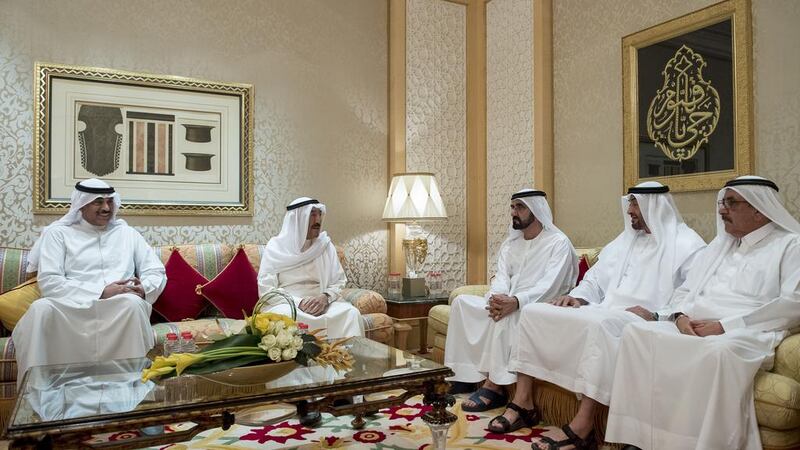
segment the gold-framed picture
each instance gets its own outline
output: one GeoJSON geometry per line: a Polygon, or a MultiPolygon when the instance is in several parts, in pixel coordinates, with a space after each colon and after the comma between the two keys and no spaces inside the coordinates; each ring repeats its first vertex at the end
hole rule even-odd
{"type": "Polygon", "coordinates": [[[45,214],[63,213],[69,209],[71,192],[78,181],[89,178],[101,178],[113,186],[121,194],[125,215],[186,215],[253,216],[253,152],[252,148],[253,86],[248,84],[218,82],[175,76],[138,73],[102,68],[43,63],[36,63],[34,73],[35,78],[34,187],[34,213],[45,214]]]}
{"type": "Polygon", "coordinates": [[[751,10],[749,0],[727,0],[622,38],[623,78],[624,188],[646,181],[659,181],[669,185],[673,191],[718,190],[725,181],[737,176],[752,173],[754,165],[751,10]]]}

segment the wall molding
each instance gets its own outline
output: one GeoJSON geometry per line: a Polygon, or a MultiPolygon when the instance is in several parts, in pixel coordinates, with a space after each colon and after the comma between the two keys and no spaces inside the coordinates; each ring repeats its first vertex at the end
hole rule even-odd
{"type": "Polygon", "coordinates": [[[554,140],[553,111],[553,9],[552,0],[538,0],[533,2],[533,62],[532,66],[533,78],[533,161],[534,187],[547,193],[551,209],[554,215],[555,196],[554,187],[554,151],[553,144],[554,140]]]}

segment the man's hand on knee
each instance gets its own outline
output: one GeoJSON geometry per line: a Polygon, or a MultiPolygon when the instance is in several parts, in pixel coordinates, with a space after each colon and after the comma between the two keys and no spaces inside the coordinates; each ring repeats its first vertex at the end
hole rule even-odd
{"type": "Polygon", "coordinates": [[[570,307],[574,307],[576,308],[588,304],[585,300],[578,298],[572,297],[568,295],[564,295],[556,298],[549,302],[555,306],[570,307]]]}
{"type": "Polygon", "coordinates": [[[711,320],[690,320],[689,323],[690,326],[697,336],[703,337],[713,335],[719,335],[725,333],[724,329],[719,321],[711,320]]]}
{"type": "Polygon", "coordinates": [[[503,294],[495,294],[490,297],[487,305],[485,309],[487,309],[489,313],[489,317],[491,318],[496,322],[509,315],[518,309],[519,309],[519,303],[517,298],[503,294]]]}
{"type": "Polygon", "coordinates": [[[328,298],[325,294],[321,294],[314,297],[307,297],[302,300],[298,306],[300,310],[308,314],[316,317],[322,314],[327,310],[328,306],[328,298]]]}
{"type": "Polygon", "coordinates": [[[100,299],[106,299],[120,294],[131,293],[143,298],[145,297],[145,293],[138,278],[134,277],[129,279],[115,281],[106,286],[101,294],[100,299]]]}

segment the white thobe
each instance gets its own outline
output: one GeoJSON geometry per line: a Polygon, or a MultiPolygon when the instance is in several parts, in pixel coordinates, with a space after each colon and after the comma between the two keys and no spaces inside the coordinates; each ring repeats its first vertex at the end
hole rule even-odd
{"type": "Polygon", "coordinates": [[[126,225],[112,225],[105,228],[96,227],[81,219],[76,225],[51,227],[42,237],[38,279],[38,285],[43,297],[33,303],[13,330],[12,337],[16,350],[19,384],[27,368],[32,366],[142,357],[155,345],[149,319],[152,305],[166,285],[165,269],[153,250],[136,230],[126,225]],[[99,299],[105,287],[113,282],[130,278],[135,276],[139,278],[146,295],[145,300],[133,294],[121,294],[105,299],[99,299]]]}
{"type": "MultiPolygon", "coordinates": [[[[670,298],[659,298],[658,281],[662,270],[672,270],[652,263],[658,253],[658,246],[653,236],[640,231],[631,245],[625,249],[611,249],[588,271],[580,284],[569,295],[589,301],[589,305],[578,308],[560,307],[549,304],[531,304],[522,311],[519,326],[519,345],[513,347],[511,369],[560,386],[568,390],[585,395],[603,404],[609,404],[619,342],[626,324],[645,321],[640,317],[624,309],[638,305],[651,310],[660,310],[670,298]],[[615,264],[623,264],[621,270],[614,268],[615,264]]],[[[678,235],[678,239],[690,240],[689,244],[677,245],[675,257],[683,261],[672,278],[677,286],[682,282],[698,250],[705,244],[692,232],[678,235]]]]}
{"type": "Polygon", "coordinates": [[[516,382],[516,374],[508,370],[512,344],[516,341],[520,310],[526,305],[547,300],[564,293],[573,285],[577,277],[576,257],[568,238],[563,234],[544,229],[536,238],[530,240],[518,239],[507,241],[501,248],[498,259],[497,272],[489,292],[483,297],[471,295],[460,295],[452,302],[445,349],[445,365],[451,368],[455,374],[450,380],[465,382],[478,382],[487,378],[499,385],[507,385],[516,382]],[[495,323],[489,316],[485,308],[491,294],[504,294],[518,298],[519,309],[495,323]]]}
{"type": "MultiPolygon", "coordinates": [[[[299,267],[287,270],[278,274],[261,271],[258,278],[259,288],[259,295],[263,295],[271,289],[280,288],[293,296],[296,307],[304,298],[317,296],[324,293],[328,295],[329,305],[326,311],[319,316],[313,316],[304,312],[297,308],[297,321],[307,324],[311,330],[318,329],[325,329],[324,335],[331,339],[354,336],[364,336],[364,329],[359,310],[349,303],[342,300],[340,293],[345,286],[347,281],[344,271],[334,251],[324,253],[319,257],[299,267]],[[322,270],[330,270],[328,286],[320,286],[320,274],[322,270]],[[323,258],[328,258],[327,263],[323,264],[323,258]]],[[[284,304],[270,305],[269,311],[291,316],[291,306],[284,304]]]]}
{"type": "Polygon", "coordinates": [[[725,330],[724,334],[702,338],[680,334],[674,324],[667,322],[637,324],[626,329],[621,343],[610,405],[606,439],[611,442],[624,442],[648,449],[757,449],[761,447],[753,400],[753,382],[757,370],[771,368],[775,348],[786,334],[785,330],[797,325],[800,318],[800,237],[768,224],[742,238],[739,245],[734,245],[723,253],[719,265],[706,282],[692,276],[676,291],[672,304],[675,311],[685,312],[692,320],[719,320],[725,330]],[[692,301],[682,301],[692,289],[698,292],[692,301]]]}

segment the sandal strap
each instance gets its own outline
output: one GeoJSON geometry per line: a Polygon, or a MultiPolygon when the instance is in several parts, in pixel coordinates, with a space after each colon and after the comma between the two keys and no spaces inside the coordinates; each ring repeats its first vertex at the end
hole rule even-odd
{"type": "Polygon", "coordinates": [[[497,433],[506,433],[511,429],[511,424],[507,418],[502,415],[499,415],[490,420],[489,425],[487,428],[491,431],[497,433]],[[498,430],[497,428],[493,429],[492,430],[491,423],[496,421],[500,423],[502,427],[498,430]]]}
{"type": "Polygon", "coordinates": [[[536,424],[539,420],[539,412],[535,405],[530,409],[526,409],[513,402],[509,402],[507,407],[517,412],[519,416],[524,422],[526,425],[531,426],[536,424]]]}
{"type": "Polygon", "coordinates": [[[575,450],[580,450],[588,448],[590,441],[593,437],[594,433],[593,432],[588,435],[586,439],[581,438],[570,428],[569,424],[565,424],[565,425],[561,427],[562,430],[569,439],[570,443],[575,446],[575,450]]]}
{"type": "Polygon", "coordinates": [[[485,403],[481,401],[480,403],[486,404],[490,404],[496,402],[502,402],[507,400],[507,396],[504,394],[498,393],[492,390],[487,388],[481,387],[475,392],[479,397],[483,397],[487,399],[490,403],[485,403]]]}

